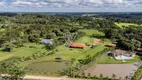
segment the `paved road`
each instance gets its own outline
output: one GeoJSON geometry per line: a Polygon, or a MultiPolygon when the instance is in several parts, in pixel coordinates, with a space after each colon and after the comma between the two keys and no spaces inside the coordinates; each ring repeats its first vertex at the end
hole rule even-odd
{"type": "Polygon", "coordinates": [[[115,74],[117,79],[118,78],[120,77],[124,79],[127,75],[130,79],[132,77],[135,72],[139,67],[141,64],[142,66],[142,62],[141,61],[137,63],[127,64],[98,64],[89,68],[86,70],[85,69],[85,73],[91,73],[91,75],[101,76],[100,75],[100,74],[104,74],[102,75],[106,77],[109,76],[107,77],[112,77],[113,74],[115,74]]]}

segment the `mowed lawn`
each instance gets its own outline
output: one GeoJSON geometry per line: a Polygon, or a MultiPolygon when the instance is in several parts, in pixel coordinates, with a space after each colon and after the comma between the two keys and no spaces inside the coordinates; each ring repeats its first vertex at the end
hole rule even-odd
{"type": "Polygon", "coordinates": [[[0,49],[0,61],[1,61],[14,57],[18,57],[16,58],[21,57],[25,57],[30,56],[35,53],[47,52],[46,51],[44,48],[44,45],[38,44],[40,45],[33,43],[28,43],[24,45],[24,47],[19,48],[15,48],[10,52],[3,52],[2,50],[3,48],[0,49]],[[29,46],[33,46],[35,48],[29,48],[29,46]]]}
{"type": "MultiPolygon", "coordinates": [[[[138,24],[130,23],[119,23],[115,22],[115,26],[116,25],[121,28],[123,28],[123,26],[128,26],[126,27],[133,26],[140,26],[138,24]]],[[[140,25],[141,27],[142,25],[142,24],[140,25]]]]}

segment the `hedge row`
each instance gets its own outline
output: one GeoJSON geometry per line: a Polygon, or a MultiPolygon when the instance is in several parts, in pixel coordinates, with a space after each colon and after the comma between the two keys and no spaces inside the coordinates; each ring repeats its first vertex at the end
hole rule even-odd
{"type": "Polygon", "coordinates": [[[140,80],[140,79],[142,76],[142,67],[141,65],[135,73],[131,80],[140,80]]]}

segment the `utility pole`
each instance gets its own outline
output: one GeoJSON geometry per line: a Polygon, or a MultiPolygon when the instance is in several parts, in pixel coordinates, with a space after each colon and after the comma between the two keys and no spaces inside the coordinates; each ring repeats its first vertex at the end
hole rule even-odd
{"type": "Polygon", "coordinates": [[[78,33],[65,33],[64,36],[66,40],[65,45],[65,46],[69,47],[73,42],[75,39],[78,33]]]}

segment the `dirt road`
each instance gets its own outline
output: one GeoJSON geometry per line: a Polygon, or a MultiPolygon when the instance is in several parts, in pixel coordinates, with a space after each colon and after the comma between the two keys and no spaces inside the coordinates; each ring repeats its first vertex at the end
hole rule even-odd
{"type": "Polygon", "coordinates": [[[81,79],[69,78],[65,76],[61,77],[53,77],[41,76],[37,76],[27,75],[23,78],[25,79],[29,79],[42,80],[83,80],[81,79]]]}

